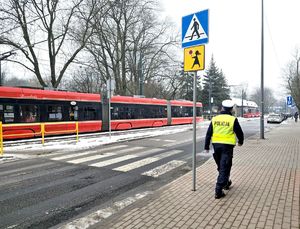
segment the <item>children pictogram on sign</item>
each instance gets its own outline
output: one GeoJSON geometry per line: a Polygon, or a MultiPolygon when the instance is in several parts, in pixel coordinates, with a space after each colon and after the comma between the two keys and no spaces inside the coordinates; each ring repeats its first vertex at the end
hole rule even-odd
{"type": "Polygon", "coordinates": [[[190,49],[189,54],[191,55],[191,59],[192,57],[194,59],[192,67],[193,69],[195,65],[199,65],[197,66],[201,67],[200,64],[200,62],[198,56],[202,54],[197,50],[196,51],[194,56],[192,56],[193,53],[192,49],[191,51],[190,49]]]}
{"type": "Polygon", "coordinates": [[[205,46],[203,45],[199,46],[194,46],[189,48],[185,48],[184,51],[184,71],[194,71],[203,70],[205,65],[204,59],[205,55],[205,46]]]}

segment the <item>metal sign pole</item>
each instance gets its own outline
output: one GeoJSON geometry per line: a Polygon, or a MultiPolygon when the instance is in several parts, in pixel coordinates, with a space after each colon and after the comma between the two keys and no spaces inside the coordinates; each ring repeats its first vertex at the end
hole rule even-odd
{"type": "Polygon", "coordinates": [[[109,109],[109,115],[108,113],[109,119],[109,136],[111,139],[111,85],[112,87],[111,82],[111,77],[109,80],[109,92],[108,90],[109,96],[109,105],[108,103],[109,109]]]}
{"type": "Polygon", "coordinates": [[[196,191],[196,107],[197,89],[197,83],[196,85],[197,77],[197,71],[195,71],[194,73],[194,77],[193,94],[193,161],[192,165],[193,169],[193,186],[192,191],[196,191]]]}

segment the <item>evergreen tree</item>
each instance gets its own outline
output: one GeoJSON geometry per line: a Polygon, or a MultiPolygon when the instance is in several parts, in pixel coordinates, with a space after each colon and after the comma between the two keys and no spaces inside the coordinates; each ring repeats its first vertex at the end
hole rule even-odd
{"type": "Polygon", "coordinates": [[[230,90],[228,86],[227,81],[224,74],[216,65],[216,63],[213,57],[212,56],[210,63],[210,65],[207,71],[206,70],[206,75],[203,79],[203,85],[202,96],[201,96],[204,109],[204,111],[208,111],[209,109],[209,93],[211,89],[211,96],[213,100],[212,106],[217,106],[220,110],[222,101],[230,98],[230,90]]]}
{"type": "MultiPolygon", "coordinates": [[[[177,85],[179,85],[178,91],[175,98],[178,99],[183,99],[191,101],[193,101],[193,91],[194,77],[194,73],[190,72],[184,72],[183,67],[183,62],[182,64],[180,73],[178,77],[178,81],[177,85]]],[[[197,79],[197,101],[200,101],[201,89],[201,82],[198,76],[197,79]]]]}

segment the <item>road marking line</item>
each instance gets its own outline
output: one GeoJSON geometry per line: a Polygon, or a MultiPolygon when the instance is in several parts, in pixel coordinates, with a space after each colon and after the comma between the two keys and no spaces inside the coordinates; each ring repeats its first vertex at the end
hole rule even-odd
{"type": "Polygon", "coordinates": [[[70,163],[77,164],[90,161],[103,158],[116,155],[116,153],[105,153],[107,154],[95,155],[92,156],[76,159],[68,161],[66,162],[70,163]]]}
{"type": "Polygon", "coordinates": [[[119,201],[115,202],[111,207],[103,208],[105,209],[100,209],[88,215],[70,222],[62,226],[58,228],[60,229],[72,229],[77,228],[86,229],[93,225],[102,221],[102,220],[107,218],[121,210],[137,201],[137,200],[141,199],[150,194],[152,194],[152,192],[148,191],[144,191],[146,192],[139,193],[134,196],[128,197],[126,199],[119,201]]]}
{"type": "Polygon", "coordinates": [[[177,142],[177,140],[164,140],[162,141],[171,142],[177,142]]]}
{"type": "Polygon", "coordinates": [[[164,144],[163,146],[165,147],[169,147],[173,146],[178,145],[189,142],[192,142],[192,139],[188,139],[186,140],[173,142],[173,143],[164,144]]]}
{"type": "Polygon", "coordinates": [[[77,153],[69,154],[61,156],[50,158],[53,156],[61,155],[67,152],[62,152],[56,153],[49,155],[43,157],[48,157],[52,160],[61,160],[68,159],[74,157],[81,156],[85,155],[99,152],[100,153],[105,152],[111,150],[118,149],[126,147],[128,147],[128,145],[117,145],[119,146],[114,146],[107,148],[96,150],[84,151],[86,152],[81,153],[77,153]]]}
{"type": "MultiPolygon", "coordinates": [[[[194,140],[192,139],[187,139],[187,140],[172,142],[173,143],[164,144],[163,147],[169,147],[182,144],[186,143],[191,142],[194,140]]],[[[197,140],[200,140],[204,138],[206,136],[202,135],[204,136],[199,136],[195,139],[197,140]]]]}
{"type": "Polygon", "coordinates": [[[94,160],[100,158],[98,159],[102,158],[115,155],[120,154],[126,152],[126,153],[129,152],[136,150],[143,149],[146,147],[135,147],[128,149],[124,149],[120,150],[115,153],[107,153],[103,155],[101,154],[95,155],[88,157],[76,159],[69,161],[67,162],[72,163],[76,163],[74,164],[85,162],[94,160]]]}
{"type": "Polygon", "coordinates": [[[167,157],[177,154],[183,151],[179,150],[173,150],[171,151],[159,154],[154,157],[150,157],[137,161],[127,164],[126,165],[115,168],[113,170],[125,172],[138,168],[143,166],[154,162],[167,157]]]}
{"type": "Polygon", "coordinates": [[[134,154],[136,155],[140,156],[138,157],[146,156],[150,154],[165,150],[166,149],[160,148],[154,148],[152,149],[136,153],[134,154]]]}
{"type": "Polygon", "coordinates": [[[84,156],[89,154],[97,152],[98,151],[87,151],[89,152],[79,153],[70,154],[66,155],[52,158],[49,159],[57,161],[58,160],[63,160],[72,158],[80,156],[84,156]]]}
{"type": "Polygon", "coordinates": [[[143,173],[141,174],[144,175],[153,177],[157,177],[166,173],[186,163],[187,162],[176,160],[172,160],[174,161],[169,161],[169,162],[160,166],[154,168],[150,170],[143,173]]]}
{"type": "Polygon", "coordinates": [[[105,161],[97,162],[98,163],[89,164],[89,166],[98,167],[103,167],[113,164],[123,161],[134,158],[138,157],[134,155],[126,155],[121,157],[120,157],[105,161]]]}

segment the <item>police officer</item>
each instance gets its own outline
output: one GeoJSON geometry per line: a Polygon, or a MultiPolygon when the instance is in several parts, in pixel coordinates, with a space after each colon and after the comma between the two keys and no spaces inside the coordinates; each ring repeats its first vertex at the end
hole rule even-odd
{"type": "Polygon", "coordinates": [[[240,125],[237,118],[232,115],[232,111],[234,104],[232,100],[224,100],[222,103],[222,109],[219,115],[213,117],[206,134],[205,145],[205,149],[208,153],[211,141],[214,149],[213,156],[217,166],[217,169],[219,173],[215,189],[215,198],[219,199],[225,196],[224,190],[228,190],[232,183],[230,179],[230,173],[232,164],[233,152],[234,147],[236,144],[236,136],[238,139],[238,144],[239,146],[243,145],[244,135],[240,125]]]}

